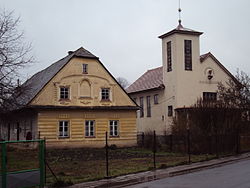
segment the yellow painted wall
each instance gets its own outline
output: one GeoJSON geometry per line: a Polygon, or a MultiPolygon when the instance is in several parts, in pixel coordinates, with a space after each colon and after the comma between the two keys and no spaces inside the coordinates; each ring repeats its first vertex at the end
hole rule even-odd
{"type": "Polygon", "coordinates": [[[115,144],[118,146],[132,146],[136,145],[136,132],[137,134],[136,125],[136,112],[134,111],[95,111],[73,110],[45,110],[38,113],[38,131],[40,131],[40,138],[46,138],[47,146],[52,147],[103,147],[105,144],[105,133],[107,130],[109,134],[109,120],[119,120],[119,137],[109,137],[109,144],[115,144]],[[70,122],[70,134],[69,138],[59,138],[59,120],[66,120],[70,122]],[[85,120],[95,120],[95,138],[85,138],[85,120]]]}
{"type": "Polygon", "coordinates": [[[31,102],[30,105],[43,105],[66,106],[136,106],[132,101],[127,95],[119,86],[115,81],[101,65],[99,61],[95,59],[79,58],[73,57],[68,63],[43,89],[31,102]],[[70,90],[70,100],[60,100],[60,86],[69,86],[70,90]],[[111,100],[108,102],[101,101],[101,88],[110,88],[111,93],[111,100]],[[82,74],[82,64],[88,64],[88,74],[82,74]]]}

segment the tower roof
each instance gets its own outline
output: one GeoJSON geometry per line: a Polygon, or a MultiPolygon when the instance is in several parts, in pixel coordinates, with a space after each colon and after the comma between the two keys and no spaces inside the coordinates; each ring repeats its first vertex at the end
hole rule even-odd
{"type": "Polygon", "coordinates": [[[197,31],[187,28],[183,27],[181,23],[179,23],[177,27],[174,29],[164,34],[159,36],[160,39],[162,39],[169,36],[178,33],[176,34],[181,34],[194,35],[198,36],[204,33],[202,32],[197,31]]]}

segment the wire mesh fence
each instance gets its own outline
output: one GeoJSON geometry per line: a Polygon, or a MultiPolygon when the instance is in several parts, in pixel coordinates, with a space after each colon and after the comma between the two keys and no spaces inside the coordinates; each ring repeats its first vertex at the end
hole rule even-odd
{"type": "MultiPolygon", "coordinates": [[[[155,132],[138,134],[138,146],[132,147],[124,147],[120,148],[113,144],[110,139],[107,132],[106,134],[102,148],[69,148],[65,149],[53,148],[46,148],[45,153],[46,175],[46,184],[51,184],[61,182],[59,185],[69,185],[76,183],[87,181],[94,180],[150,170],[169,167],[201,161],[209,160],[218,157],[246,152],[250,150],[250,134],[246,133],[242,134],[232,133],[212,135],[200,135],[187,130],[185,133],[168,135],[156,135],[155,132]]],[[[39,150],[31,145],[19,144],[13,145],[7,147],[7,168],[9,171],[24,170],[28,168],[39,168],[39,163],[38,157],[39,150]]]]}

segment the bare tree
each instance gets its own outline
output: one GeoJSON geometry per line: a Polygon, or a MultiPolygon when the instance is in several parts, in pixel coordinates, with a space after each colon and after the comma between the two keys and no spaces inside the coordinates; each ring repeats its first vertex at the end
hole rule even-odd
{"type": "Polygon", "coordinates": [[[234,80],[230,79],[224,86],[222,83],[219,83],[218,87],[219,99],[225,104],[230,107],[234,108],[247,109],[249,110],[250,108],[250,78],[248,74],[242,71],[237,71],[236,77],[235,75],[236,80],[234,80]]]}
{"type": "Polygon", "coordinates": [[[128,80],[122,77],[118,77],[117,79],[116,77],[117,82],[124,88],[128,87],[129,83],[130,82],[126,81],[128,80]]]}
{"type": "Polygon", "coordinates": [[[14,100],[16,98],[21,94],[24,89],[19,84],[20,73],[21,69],[32,62],[34,58],[30,54],[31,49],[31,45],[24,42],[24,34],[21,30],[20,32],[19,29],[20,18],[15,18],[13,12],[9,12],[4,10],[0,10],[0,112],[6,111],[11,105],[12,107],[14,102],[16,104],[19,102],[14,100]]]}

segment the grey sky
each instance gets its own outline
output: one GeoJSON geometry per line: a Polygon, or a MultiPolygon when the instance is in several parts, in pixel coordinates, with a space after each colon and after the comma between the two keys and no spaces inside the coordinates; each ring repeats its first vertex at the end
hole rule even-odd
{"type": "MultiPolygon", "coordinates": [[[[100,59],[112,74],[116,77],[121,76],[127,78],[130,83],[134,81],[148,69],[154,68],[162,65],[161,52],[161,41],[158,36],[169,31],[177,26],[178,14],[178,0],[44,0],[40,1],[36,0],[0,0],[0,8],[4,8],[9,11],[14,10],[16,15],[21,17],[21,27],[25,32],[26,40],[33,42],[34,55],[38,62],[30,68],[25,71],[26,77],[31,75],[45,68],[54,62],[67,55],[67,51],[71,50],[75,50],[82,46],[100,58],[100,59]]],[[[250,64],[249,60],[250,50],[250,13],[249,9],[250,5],[250,0],[182,0],[182,22],[184,27],[204,32],[200,39],[201,54],[210,51],[217,57],[220,62],[234,74],[237,68],[250,74],[250,64]]]]}

